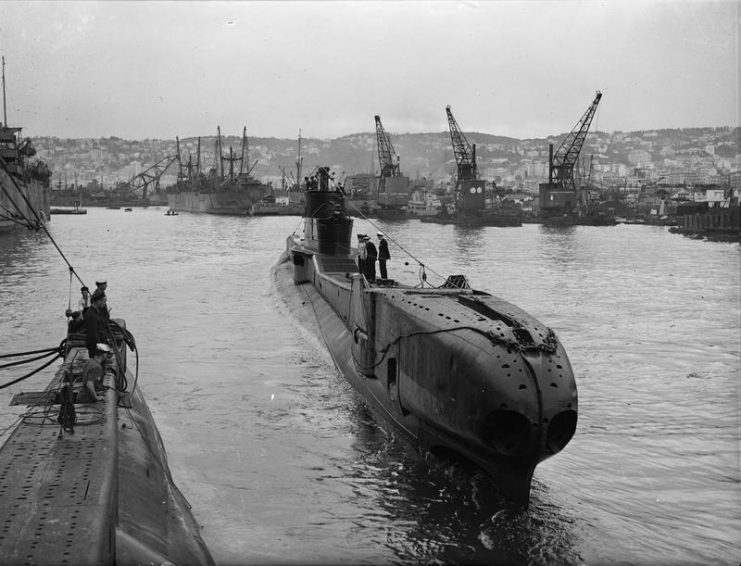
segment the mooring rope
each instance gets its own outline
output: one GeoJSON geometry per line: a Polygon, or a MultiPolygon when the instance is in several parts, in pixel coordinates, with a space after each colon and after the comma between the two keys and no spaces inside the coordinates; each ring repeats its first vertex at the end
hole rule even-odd
{"type": "MultiPolygon", "coordinates": [[[[34,216],[40,229],[44,231],[58,252],[69,268],[71,273],[73,273],[77,278],[81,285],[86,285],[73,269],[73,267],[52,236],[28,199],[16,182],[12,175],[8,174],[8,176],[19,193],[34,216]]],[[[16,208],[21,214],[20,210],[7,192],[5,188],[0,185],[5,193],[16,208]]],[[[7,171],[7,167],[4,160],[0,156],[0,162],[7,171]]]]}

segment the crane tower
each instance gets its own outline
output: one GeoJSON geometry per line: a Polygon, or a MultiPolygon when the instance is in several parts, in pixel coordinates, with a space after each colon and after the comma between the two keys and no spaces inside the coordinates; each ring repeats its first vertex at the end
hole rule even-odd
{"type": "Polygon", "coordinates": [[[380,116],[376,115],[375,120],[380,174],[377,183],[377,203],[380,210],[376,211],[382,215],[386,212],[393,216],[400,213],[402,208],[408,204],[410,197],[410,179],[400,173],[399,158],[395,151],[390,139],[383,127],[380,116]]]}
{"type": "Polygon", "coordinates": [[[602,96],[601,92],[597,91],[594,99],[572,130],[564,139],[554,154],[552,143],[549,148],[549,181],[540,185],[539,198],[540,212],[541,216],[552,216],[556,214],[569,214],[579,207],[579,198],[578,191],[574,178],[574,169],[578,161],[579,155],[584,145],[588,131],[602,96]]]}
{"type": "Polygon", "coordinates": [[[485,181],[478,179],[476,159],[476,145],[471,146],[462,132],[453,116],[450,106],[448,104],[446,111],[457,169],[456,189],[456,209],[464,211],[482,210],[485,206],[485,181]]]}

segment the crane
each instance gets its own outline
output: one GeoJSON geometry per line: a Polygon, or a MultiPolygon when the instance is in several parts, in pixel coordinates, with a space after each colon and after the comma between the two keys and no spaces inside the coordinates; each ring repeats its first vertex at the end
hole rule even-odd
{"type": "Polygon", "coordinates": [[[457,167],[457,186],[466,181],[472,181],[477,179],[477,170],[475,148],[475,143],[472,148],[468,142],[453,116],[450,105],[447,105],[446,110],[452,144],[457,167]]]}
{"type": "Polygon", "coordinates": [[[141,201],[148,201],[148,189],[153,183],[156,190],[158,186],[159,180],[168,168],[177,160],[177,156],[168,156],[161,159],[153,165],[135,176],[129,181],[116,187],[115,191],[119,198],[129,197],[133,194],[141,190],[141,201]]]}
{"type": "Polygon", "coordinates": [[[549,167],[549,185],[556,189],[576,191],[573,172],[593,118],[602,96],[601,92],[597,91],[594,100],[572,130],[561,143],[555,154],[551,153],[549,167]]]}
{"type": "Polygon", "coordinates": [[[457,169],[456,192],[456,208],[460,211],[470,212],[483,210],[485,206],[485,184],[483,180],[478,179],[476,159],[476,145],[471,146],[460,129],[452,113],[450,106],[448,104],[446,111],[457,169]]]}
{"type": "Polygon", "coordinates": [[[375,114],[376,136],[380,169],[380,176],[378,180],[377,201],[379,208],[375,213],[391,217],[396,216],[402,212],[402,208],[407,205],[410,198],[410,179],[400,173],[399,157],[396,153],[388,135],[383,128],[380,116],[375,114]]]}
{"type": "Polygon", "coordinates": [[[382,179],[390,177],[396,177],[400,175],[399,158],[395,151],[391,142],[383,127],[380,116],[376,115],[375,118],[378,153],[380,168],[380,174],[382,179]]]}

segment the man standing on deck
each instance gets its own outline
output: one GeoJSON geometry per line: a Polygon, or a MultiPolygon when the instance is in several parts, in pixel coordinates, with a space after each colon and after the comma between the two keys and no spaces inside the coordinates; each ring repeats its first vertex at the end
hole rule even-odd
{"type": "Polygon", "coordinates": [[[95,355],[97,344],[107,342],[106,336],[109,322],[105,293],[97,289],[93,294],[91,300],[91,306],[87,311],[85,315],[86,342],[90,359],[95,355]]]}
{"type": "Polygon", "coordinates": [[[375,282],[375,265],[378,254],[375,246],[370,237],[371,236],[364,236],[366,252],[366,259],[365,263],[366,273],[366,277],[369,282],[375,282]]]}
{"type": "MultiPolygon", "coordinates": [[[[107,288],[107,280],[103,278],[96,280],[96,292],[99,291],[104,294],[106,294],[107,288]]],[[[108,314],[111,310],[109,306],[108,305],[108,301],[106,298],[106,310],[107,308],[106,314],[108,314]]]]}
{"type": "Polygon", "coordinates": [[[357,234],[357,258],[358,272],[364,275],[365,273],[366,250],[364,236],[363,234],[357,234]]]}
{"type": "Polygon", "coordinates": [[[385,240],[384,234],[378,231],[377,236],[379,240],[378,253],[378,259],[380,274],[381,279],[387,279],[387,270],[386,263],[390,256],[387,239],[385,240]]]}

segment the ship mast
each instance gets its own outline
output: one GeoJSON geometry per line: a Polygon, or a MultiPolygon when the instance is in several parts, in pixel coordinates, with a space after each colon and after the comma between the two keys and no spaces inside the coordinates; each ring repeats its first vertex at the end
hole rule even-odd
{"type": "Polygon", "coordinates": [[[296,177],[296,181],[297,187],[300,187],[301,180],[301,176],[302,164],[303,159],[301,155],[301,129],[299,129],[298,144],[298,151],[296,163],[297,173],[296,177]]]}
{"type": "Polygon", "coordinates": [[[3,55],[2,58],[2,80],[3,102],[3,125],[7,128],[7,119],[6,98],[6,93],[5,70],[5,60],[3,55]]]}
{"type": "Polygon", "coordinates": [[[3,55],[3,126],[8,127],[8,109],[5,105],[5,55],[3,55]]]}
{"type": "Polygon", "coordinates": [[[197,148],[197,160],[196,171],[196,175],[200,175],[201,171],[201,139],[199,135],[198,139],[197,148]]]}
{"type": "Polygon", "coordinates": [[[248,147],[245,145],[247,144],[246,127],[243,127],[242,147],[241,152],[240,164],[239,175],[241,176],[243,173],[244,162],[245,156],[245,151],[247,151],[247,158],[248,156],[248,147]]]}
{"type": "Polygon", "coordinates": [[[224,172],[223,157],[221,141],[220,126],[217,126],[217,146],[218,158],[219,172],[219,176],[222,180],[224,177],[224,172]]]}

